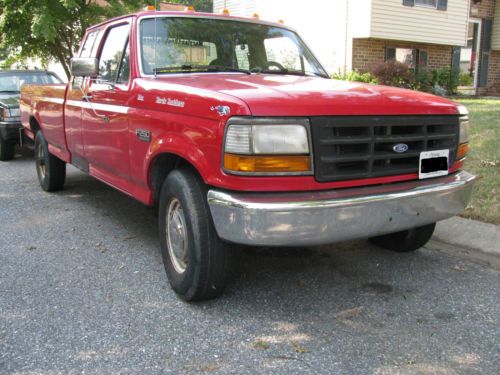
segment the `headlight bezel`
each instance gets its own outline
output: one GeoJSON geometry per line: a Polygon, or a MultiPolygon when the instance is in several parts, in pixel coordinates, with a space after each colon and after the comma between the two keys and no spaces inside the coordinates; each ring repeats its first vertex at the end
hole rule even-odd
{"type": "Polygon", "coordinates": [[[458,126],[459,126],[458,133],[458,145],[456,157],[456,161],[464,160],[468,154],[469,148],[469,135],[470,121],[469,112],[467,108],[463,105],[458,105],[457,109],[459,117],[459,121],[458,126]]]}
{"type": "Polygon", "coordinates": [[[221,168],[227,174],[241,176],[309,176],[314,175],[314,164],[312,138],[309,119],[304,117],[266,117],[236,116],[229,118],[225,125],[222,149],[221,168]],[[277,128],[285,126],[302,126],[305,130],[305,136],[308,149],[308,153],[270,153],[266,154],[254,152],[253,143],[253,135],[250,130],[250,149],[248,153],[234,153],[226,151],[228,129],[232,126],[272,126],[277,128]],[[272,157],[281,158],[303,156],[309,158],[309,167],[307,171],[268,171],[264,172],[260,171],[255,172],[231,170],[225,167],[225,155],[233,155],[243,157],[250,157],[261,158],[272,157]]]}

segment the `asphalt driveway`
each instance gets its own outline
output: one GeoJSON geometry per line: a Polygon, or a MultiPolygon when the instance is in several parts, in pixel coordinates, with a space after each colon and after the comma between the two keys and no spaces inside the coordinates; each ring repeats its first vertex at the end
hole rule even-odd
{"type": "Polygon", "coordinates": [[[496,268],[445,252],[435,242],[413,254],[397,254],[379,249],[360,241],[319,248],[283,249],[244,249],[233,282],[222,299],[189,305],[179,300],[169,288],[159,251],[156,219],[153,210],[74,169],[69,169],[66,190],[50,195],[39,190],[32,159],[19,158],[0,166],[0,374],[70,374],[259,373],[452,374],[500,374],[500,272],[496,268]]]}

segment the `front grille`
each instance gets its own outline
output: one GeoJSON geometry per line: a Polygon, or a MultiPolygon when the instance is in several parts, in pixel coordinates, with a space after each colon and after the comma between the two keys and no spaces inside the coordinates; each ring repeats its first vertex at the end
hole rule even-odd
{"type": "Polygon", "coordinates": [[[310,118],[314,153],[315,174],[316,180],[323,182],[388,176],[405,174],[418,173],[420,152],[424,151],[450,149],[450,164],[455,160],[458,144],[459,120],[458,116],[336,116],[334,117],[314,117],[310,118]],[[401,143],[407,144],[408,148],[406,152],[398,153],[393,150],[394,146],[401,143]]]}

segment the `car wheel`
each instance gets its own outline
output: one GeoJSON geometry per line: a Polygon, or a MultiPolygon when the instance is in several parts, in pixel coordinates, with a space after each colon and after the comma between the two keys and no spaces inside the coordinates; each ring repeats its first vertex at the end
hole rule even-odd
{"type": "Polygon", "coordinates": [[[15,154],[15,144],[7,141],[3,138],[1,134],[0,135],[0,161],[8,161],[13,159],[15,154]]]}
{"type": "Polygon", "coordinates": [[[48,149],[48,145],[41,131],[38,131],[35,138],[35,159],[36,167],[39,183],[43,190],[48,192],[60,190],[63,188],[65,182],[66,172],[66,163],[50,153],[48,149]]]}
{"type": "Polygon", "coordinates": [[[376,245],[397,252],[409,252],[414,251],[422,247],[429,241],[433,234],[436,224],[432,223],[424,226],[398,232],[370,238],[370,241],[376,245]]]}
{"type": "Polygon", "coordinates": [[[184,301],[192,301],[208,299],[219,296],[226,286],[230,269],[231,257],[226,244],[218,237],[213,224],[206,197],[207,190],[205,185],[195,173],[186,169],[172,171],[165,180],[160,194],[159,209],[159,226],[161,250],[165,268],[171,287],[184,301]]]}

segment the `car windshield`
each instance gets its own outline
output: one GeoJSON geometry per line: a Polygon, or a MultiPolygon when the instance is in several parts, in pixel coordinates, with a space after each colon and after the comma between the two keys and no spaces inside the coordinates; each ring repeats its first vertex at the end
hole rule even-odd
{"type": "Polygon", "coordinates": [[[141,70],[146,74],[165,74],[194,72],[239,71],[249,73],[288,74],[321,76],[327,78],[327,74],[310,51],[295,33],[284,28],[257,23],[212,19],[181,17],[159,17],[143,19],[140,24],[141,70]]]}
{"type": "Polygon", "coordinates": [[[17,72],[12,72],[10,73],[0,73],[0,92],[20,92],[20,87],[24,84],[49,84],[62,83],[58,78],[51,74],[45,73],[17,72]]]}

